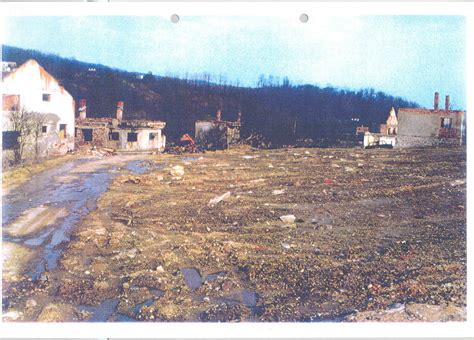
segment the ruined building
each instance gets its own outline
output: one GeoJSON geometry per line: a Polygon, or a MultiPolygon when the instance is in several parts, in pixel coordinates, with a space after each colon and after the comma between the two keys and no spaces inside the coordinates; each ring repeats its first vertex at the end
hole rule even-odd
{"type": "Polygon", "coordinates": [[[167,123],[160,121],[138,120],[123,120],[124,102],[120,101],[117,104],[115,118],[88,118],[86,100],[80,100],[79,111],[79,117],[76,118],[76,128],[75,132],[76,142],[78,146],[89,145],[110,148],[122,151],[133,151],[156,150],[160,151],[164,150],[166,142],[166,137],[161,133],[167,123]]]}
{"type": "Polygon", "coordinates": [[[381,124],[379,128],[380,133],[371,133],[368,131],[365,132],[364,137],[364,146],[365,148],[376,145],[381,146],[389,146],[394,147],[397,142],[398,124],[398,120],[394,108],[392,107],[386,122],[385,124],[381,124]]]}
{"type": "Polygon", "coordinates": [[[450,95],[445,96],[445,110],[439,109],[439,95],[436,91],[434,99],[434,109],[399,108],[398,113],[398,128],[397,145],[401,147],[422,146],[453,145],[458,145],[462,144],[463,136],[465,133],[465,111],[455,110],[450,110],[450,95]]]}
{"type": "Polygon", "coordinates": [[[241,117],[241,112],[239,111],[237,115],[237,120],[233,122],[229,121],[223,121],[221,115],[221,110],[218,110],[216,114],[216,119],[212,120],[204,120],[196,121],[195,126],[195,138],[197,143],[208,149],[227,149],[230,145],[240,141],[241,117]]]}
{"type": "Polygon", "coordinates": [[[451,110],[450,105],[450,95],[445,96],[445,106],[444,110],[439,108],[439,93],[436,92],[434,98],[434,105],[433,109],[416,108],[399,108],[397,116],[393,107],[391,111],[386,123],[380,126],[380,133],[373,133],[367,132],[364,137],[364,147],[376,144],[390,144],[396,147],[449,146],[461,145],[465,137],[465,118],[466,112],[458,110],[451,110]]]}
{"type": "MultiPolygon", "coordinates": [[[[4,158],[10,158],[10,154],[19,147],[19,138],[29,140],[25,145],[23,157],[28,158],[35,156],[44,156],[62,154],[74,149],[74,127],[75,103],[73,98],[56,79],[34,60],[30,59],[16,69],[16,63],[2,62],[2,80],[1,84],[2,100],[2,148],[4,158]],[[37,136],[33,136],[31,125],[28,129],[20,127],[18,123],[19,112],[27,113],[29,125],[35,124],[34,130],[38,132],[37,136]]],[[[25,122],[25,118],[20,118],[25,122]]]]}

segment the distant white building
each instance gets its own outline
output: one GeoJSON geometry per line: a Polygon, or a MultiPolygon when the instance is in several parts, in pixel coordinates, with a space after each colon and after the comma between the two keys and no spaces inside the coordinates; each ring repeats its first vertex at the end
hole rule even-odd
{"type": "Polygon", "coordinates": [[[30,60],[9,72],[3,72],[0,87],[2,95],[2,112],[3,150],[7,149],[4,137],[12,133],[10,115],[12,111],[22,110],[43,115],[45,119],[41,136],[39,140],[41,156],[55,154],[62,154],[74,148],[75,114],[75,103],[73,97],[60,85],[56,79],[34,60],[30,60]]]}
{"type": "Polygon", "coordinates": [[[9,72],[13,71],[16,67],[16,62],[3,62],[2,60],[2,72],[9,72]]]}

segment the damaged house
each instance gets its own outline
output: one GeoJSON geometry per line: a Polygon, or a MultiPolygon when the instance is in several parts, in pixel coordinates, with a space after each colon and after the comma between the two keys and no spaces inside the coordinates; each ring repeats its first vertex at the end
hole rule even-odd
{"type": "Polygon", "coordinates": [[[450,95],[445,96],[445,106],[444,110],[439,108],[439,93],[436,92],[434,98],[434,105],[433,109],[416,108],[399,108],[397,117],[394,109],[391,110],[387,123],[380,126],[380,133],[373,133],[367,132],[364,137],[364,147],[376,144],[390,144],[397,147],[415,147],[438,146],[453,146],[462,144],[465,137],[465,118],[466,112],[459,110],[451,110],[450,105],[450,95]]]}
{"type": "Polygon", "coordinates": [[[200,120],[195,122],[195,135],[196,143],[203,146],[207,149],[227,149],[231,145],[240,141],[241,117],[241,111],[238,112],[236,121],[225,121],[221,119],[221,110],[218,110],[216,114],[216,119],[212,120],[200,120]]]}
{"type": "Polygon", "coordinates": [[[1,88],[2,96],[2,147],[4,159],[11,159],[14,152],[18,152],[21,145],[21,158],[30,158],[34,156],[44,156],[65,154],[68,150],[74,150],[74,123],[75,103],[73,98],[56,79],[34,60],[30,59],[17,68],[15,63],[3,63],[1,88]]]}
{"type": "Polygon", "coordinates": [[[379,128],[381,133],[372,133],[367,130],[364,135],[364,148],[375,146],[383,146],[394,147],[397,142],[398,124],[398,120],[394,108],[392,107],[386,122],[385,124],[381,124],[379,128]]]}
{"type": "Polygon", "coordinates": [[[79,116],[76,120],[76,127],[75,132],[76,142],[78,146],[89,145],[101,147],[110,148],[121,151],[141,151],[152,150],[163,151],[166,143],[166,136],[161,133],[167,123],[160,121],[138,120],[123,120],[124,102],[120,101],[117,104],[115,118],[88,118],[86,100],[80,100],[79,111],[79,116]]]}

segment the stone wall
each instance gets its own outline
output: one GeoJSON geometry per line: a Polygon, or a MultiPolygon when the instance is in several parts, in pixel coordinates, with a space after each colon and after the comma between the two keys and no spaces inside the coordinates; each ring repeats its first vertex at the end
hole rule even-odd
{"type": "Polygon", "coordinates": [[[106,127],[89,127],[86,126],[82,127],[76,127],[76,142],[78,146],[86,145],[88,144],[97,146],[102,147],[111,147],[109,142],[109,133],[110,129],[106,127]],[[85,138],[84,133],[86,129],[92,129],[92,141],[85,141],[84,138],[85,138]]]}

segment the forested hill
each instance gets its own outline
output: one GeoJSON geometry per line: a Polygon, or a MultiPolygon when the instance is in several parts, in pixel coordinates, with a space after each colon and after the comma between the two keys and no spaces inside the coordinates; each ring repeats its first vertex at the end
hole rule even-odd
{"type": "Polygon", "coordinates": [[[215,81],[208,75],[197,76],[192,79],[183,79],[157,76],[150,74],[141,75],[100,65],[86,63],[49,54],[3,45],[3,61],[14,61],[19,65],[29,59],[35,59],[71,93],[77,102],[81,99],[87,99],[88,117],[108,117],[114,115],[117,101],[125,101],[124,115],[125,119],[138,118],[162,120],[168,123],[165,132],[169,141],[175,140],[185,133],[194,133],[194,122],[199,119],[205,119],[215,115],[218,109],[222,109],[222,118],[226,120],[235,120],[238,111],[242,112],[243,133],[246,137],[252,133],[261,134],[278,144],[292,143],[297,139],[311,138],[316,140],[322,136],[353,134],[356,125],[370,126],[372,131],[386,119],[391,107],[418,107],[416,103],[370,89],[351,91],[329,87],[324,88],[313,85],[294,85],[287,79],[277,83],[271,76],[256,76],[259,80],[256,87],[242,87],[220,80],[215,81]],[[359,122],[352,119],[359,118],[359,122]]]}

